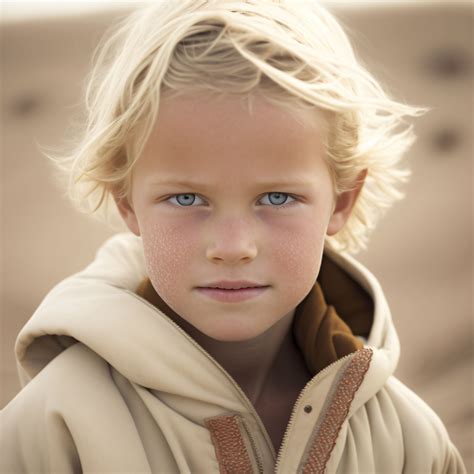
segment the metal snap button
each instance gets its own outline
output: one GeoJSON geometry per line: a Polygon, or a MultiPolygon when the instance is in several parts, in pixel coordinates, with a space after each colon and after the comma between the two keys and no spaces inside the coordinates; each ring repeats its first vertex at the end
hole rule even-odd
{"type": "Polygon", "coordinates": [[[310,413],[312,411],[312,407],[311,405],[307,405],[304,407],[304,411],[307,413],[310,413]]]}

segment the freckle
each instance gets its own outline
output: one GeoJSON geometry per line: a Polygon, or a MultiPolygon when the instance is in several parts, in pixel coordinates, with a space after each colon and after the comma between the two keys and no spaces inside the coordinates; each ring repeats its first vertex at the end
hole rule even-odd
{"type": "Polygon", "coordinates": [[[276,248],[275,253],[278,259],[282,261],[283,265],[287,271],[293,273],[297,272],[301,262],[301,251],[302,251],[299,247],[301,243],[292,239],[288,239],[284,246],[279,244],[276,248]]]}
{"type": "Polygon", "coordinates": [[[172,298],[179,290],[177,283],[181,276],[186,277],[187,267],[190,262],[189,251],[189,239],[179,228],[165,227],[156,224],[145,228],[143,235],[144,248],[146,260],[147,272],[155,287],[162,297],[166,300],[166,296],[172,298]]]}

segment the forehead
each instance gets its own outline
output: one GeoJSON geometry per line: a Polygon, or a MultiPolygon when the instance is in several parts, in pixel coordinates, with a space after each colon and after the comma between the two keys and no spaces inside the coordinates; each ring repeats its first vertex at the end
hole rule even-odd
{"type": "Polygon", "coordinates": [[[162,100],[153,131],[145,147],[142,158],[138,164],[150,175],[160,174],[181,177],[199,176],[206,177],[210,180],[231,172],[236,179],[241,175],[242,179],[249,179],[249,170],[255,176],[264,174],[270,178],[281,179],[291,172],[300,177],[318,172],[322,162],[322,143],[315,116],[305,109],[296,117],[288,111],[282,109],[260,98],[254,100],[250,111],[241,99],[233,98],[210,98],[195,96],[182,96],[162,100]]]}

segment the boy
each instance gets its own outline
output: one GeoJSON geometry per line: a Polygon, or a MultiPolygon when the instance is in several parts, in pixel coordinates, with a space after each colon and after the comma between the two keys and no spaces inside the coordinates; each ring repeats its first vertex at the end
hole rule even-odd
{"type": "Polygon", "coordinates": [[[374,276],[347,253],[361,249],[380,212],[399,196],[396,187],[408,174],[395,166],[413,140],[411,128],[396,132],[404,115],[417,115],[421,110],[392,101],[357,62],[345,35],[333,17],[314,1],[193,1],[157,2],[132,14],[102,48],[86,96],[90,116],[85,138],[63,166],[70,175],[72,198],[78,189],[100,209],[112,198],[130,232],[118,234],[106,242],[88,268],[56,285],[18,336],[16,352],[25,387],[2,412],[2,472],[339,472],[466,472],[462,461],[437,414],[393,376],[399,355],[399,344],[384,295],[374,276]]]}

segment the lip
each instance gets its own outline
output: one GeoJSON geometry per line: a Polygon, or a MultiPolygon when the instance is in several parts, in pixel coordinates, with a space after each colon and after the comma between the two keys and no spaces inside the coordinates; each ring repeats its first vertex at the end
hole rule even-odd
{"type": "Polygon", "coordinates": [[[264,287],[269,285],[263,285],[255,282],[244,280],[233,281],[227,280],[218,281],[204,285],[204,286],[198,288],[208,288],[231,289],[252,288],[259,287],[264,287]]]}
{"type": "Polygon", "coordinates": [[[265,292],[270,286],[261,286],[259,287],[248,288],[238,289],[227,289],[211,288],[201,287],[197,288],[198,291],[206,296],[219,301],[224,302],[238,302],[247,300],[258,296],[265,292]]]}

